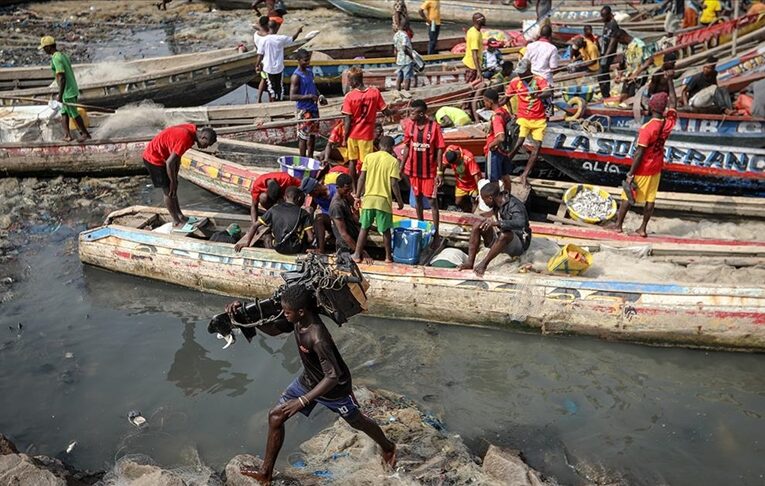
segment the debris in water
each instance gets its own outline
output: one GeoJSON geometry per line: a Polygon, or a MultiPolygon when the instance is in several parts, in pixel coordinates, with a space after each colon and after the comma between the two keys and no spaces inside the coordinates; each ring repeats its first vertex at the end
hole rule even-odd
{"type": "Polygon", "coordinates": [[[70,454],[77,444],[77,441],[74,441],[70,443],[67,448],[66,451],[67,454],[70,454]]]}
{"type": "Polygon", "coordinates": [[[133,410],[128,413],[128,418],[131,424],[135,426],[140,428],[146,423],[146,419],[142,415],[140,411],[133,410]]]}
{"type": "Polygon", "coordinates": [[[75,355],[71,352],[66,352],[65,354],[65,358],[68,359],[72,359],[74,356],[75,355]]]}

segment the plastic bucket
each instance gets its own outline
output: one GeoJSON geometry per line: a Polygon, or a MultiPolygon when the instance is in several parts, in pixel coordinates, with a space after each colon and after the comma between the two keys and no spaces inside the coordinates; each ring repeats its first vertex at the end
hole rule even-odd
{"type": "Polygon", "coordinates": [[[393,258],[394,262],[399,263],[413,265],[418,264],[423,237],[423,231],[418,229],[412,229],[401,227],[393,229],[393,258]]]}
{"type": "Polygon", "coordinates": [[[426,221],[421,221],[414,219],[402,218],[394,216],[393,228],[400,228],[420,230],[422,232],[421,243],[421,250],[429,245],[434,235],[434,228],[432,222],[426,221]]]}
{"type": "Polygon", "coordinates": [[[279,164],[281,171],[286,173],[293,177],[302,180],[310,177],[317,178],[322,166],[321,162],[312,158],[296,156],[282,156],[277,159],[279,164]]]}

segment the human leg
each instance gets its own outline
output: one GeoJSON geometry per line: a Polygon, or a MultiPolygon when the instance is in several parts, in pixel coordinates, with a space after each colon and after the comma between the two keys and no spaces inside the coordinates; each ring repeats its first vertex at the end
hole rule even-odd
{"type": "Polygon", "coordinates": [[[653,214],[655,206],[655,202],[661,175],[659,174],[649,176],[637,176],[635,177],[638,188],[639,196],[643,196],[646,203],[644,209],[642,224],[635,232],[640,236],[647,237],[647,225],[653,214]]]}
{"type": "Polygon", "coordinates": [[[385,253],[385,263],[393,263],[392,250],[392,234],[390,229],[386,229],[388,230],[382,232],[383,236],[385,253]]]}
{"type": "Polygon", "coordinates": [[[327,214],[317,214],[314,220],[313,227],[314,233],[316,236],[318,252],[325,253],[325,248],[327,235],[331,230],[331,221],[327,214]]]}
{"type": "Polygon", "coordinates": [[[598,81],[602,97],[606,98],[610,96],[610,67],[611,59],[602,59],[598,77],[598,81]]]}
{"type": "Polygon", "coordinates": [[[429,30],[429,39],[428,54],[435,54],[436,52],[437,43],[440,32],[440,25],[431,24],[431,28],[429,30]]]}
{"type": "Polygon", "coordinates": [[[348,418],[343,417],[349,425],[355,429],[363,432],[378,444],[382,450],[382,456],[384,464],[391,468],[395,467],[395,456],[396,448],[395,444],[386,437],[379,425],[359,411],[354,415],[348,418]]]}
{"type": "Polygon", "coordinates": [[[461,270],[468,270],[473,268],[482,238],[487,245],[492,241],[493,236],[492,229],[485,230],[481,228],[481,223],[479,221],[473,225],[469,241],[468,260],[458,268],[461,270]]]}

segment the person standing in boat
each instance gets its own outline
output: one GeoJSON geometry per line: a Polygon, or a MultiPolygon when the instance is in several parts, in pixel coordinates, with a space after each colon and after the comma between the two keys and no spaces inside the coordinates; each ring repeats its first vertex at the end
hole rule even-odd
{"type": "Polygon", "coordinates": [[[429,41],[427,54],[436,54],[437,50],[437,44],[440,31],[441,23],[440,0],[424,0],[420,6],[419,13],[424,20],[428,28],[429,41]]]}
{"type": "Polygon", "coordinates": [[[527,45],[523,58],[529,60],[531,64],[531,70],[533,74],[543,77],[549,86],[553,86],[553,73],[559,66],[560,60],[557,47],[551,43],[552,33],[552,28],[548,23],[541,27],[539,39],[527,45]]]}
{"type": "Polygon", "coordinates": [[[280,24],[273,19],[269,20],[269,34],[260,41],[260,49],[256,61],[257,70],[265,72],[267,77],[267,86],[270,97],[270,101],[281,101],[283,98],[283,93],[284,49],[295,41],[303,29],[302,25],[293,36],[289,36],[277,34],[280,24]]]}
{"type": "Polygon", "coordinates": [[[427,104],[422,100],[417,99],[411,103],[411,114],[409,119],[405,121],[403,129],[404,133],[402,157],[403,172],[409,180],[411,190],[414,197],[417,216],[418,220],[424,220],[424,198],[428,199],[431,207],[435,236],[433,242],[434,246],[440,244],[439,225],[438,188],[443,184],[443,174],[441,166],[442,155],[445,145],[442,131],[439,124],[427,116],[427,104]]]}
{"type": "Polygon", "coordinates": [[[155,188],[162,188],[164,196],[164,202],[171,216],[174,228],[180,228],[187,223],[188,219],[182,214],[177,194],[178,176],[182,155],[195,144],[202,150],[217,142],[217,134],[212,128],[206,127],[199,130],[195,124],[181,124],[164,129],[150,141],[143,153],[143,160],[155,188]]]}
{"type": "Polygon", "coordinates": [[[297,117],[301,120],[305,120],[298,128],[297,133],[299,141],[300,157],[313,157],[318,124],[315,120],[319,118],[319,104],[327,104],[326,100],[319,92],[314,80],[314,74],[310,65],[311,53],[304,49],[299,49],[296,54],[298,66],[291,78],[290,93],[290,101],[296,101],[297,117]]]}
{"type": "MultiPolygon", "coordinates": [[[[270,34],[269,27],[269,18],[266,16],[260,16],[257,26],[253,24],[254,28],[256,26],[257,30],[254,35],[254,43],[256,52],[261,53],[262,51],[262,41],[266,36],[270,34]]],[[[261,103],[263,93],[266,89],[267,81],[267,74],[263,71],[256,68],[259,81],[257,95],[257,103],[261,103]]]]}
{"type": "Polygon", "coordinates": [[[469,85],[481,78],[482,59],[483,43],[481,30],[486,24],[486,19],[482,13],[475,13],[472,18],[472,25],[466,33],[466,50],[462,61],[465,67],[465,80],[469,85]]]}
{"type": "Polygon", "coordinates": [[[377,114],[381,112],[387,117],[391,114],[379,90],[375,87],[365,87],[363,77],[363,69],[354,66],[349,71],[349,82],[351,89],[345,96],[341,111],[344,116],[344,134],[350,168],[350,173],[355,185],[360,167],[367,155],[374,151],[374,144],[377,114]]]}
{"type": "Polygon", "coordinates": [[[74,120],[81,134],[77,141],[83,142],[91,137],[82,118],[78,112],[76,105],[79,95],[78,85],[68,56],[62,52],[58,51],[55,39],[49,35],[41,38],[39,49],[51,56],[51,69],[53,70],[58,89],[56,100],[62,104],[60,110],[64,132],[64,141],[71,141],[72,139],[69,123],[70,118],[74,120]]]}
{"type": "Polygon", "coordinates": [[[601,20],[604,24],[603,30],[600,40],[601,41],[600,52],[602,56],[600,60],[600,68],[598,80],[602,97],[606,98],[610,97],[610,68],[615,59],[616,54],[619,43],[619,37],[621,33],[621,29],[613,15],[611,7],[607,5],[602,7],[600,12],[601,20]]]}
{"type": "MultiPolygon", "coordinates": [[[[408,23],[404,22],[400,26],[399,30],[395,33],[393,39],[394,49],[396,53],[396,90],[401,96],[402,83],[404,91],[408,92],[411,86],[412,79],[415,79],[415,65],[411,39],[406,31],[409,27],[408,23]]],[[[403,95],[410,97],[410,94],[404,93],[403,95]]]]}
{"type": "Polygon", "coordinates": [[[502,192],[497,183],[491,182],[483,186],[480,191],[480,196],[485,204],[492,210],[492,217],[488,217],[473,224],[469,244],[468,260],[460,266],[460,270],[466,270],[473,269],[477,275],[483,275],[488,265],[494,258],[503,253],[511,257],[517,257],[521,255],[529,248],[532,235],[527,211],[523,202],[510,194],[509,186],[502,192]],[[474,263],[482,240],[489,251],[482,261],[478,265],[474,263]]]}
{"type": "MultiPolygon", "coordinates": [[[[362,413],[353,392],[351,374],[329,332],[316,311],[316,303],[304,286],[294,285],[284,290],[281,295],[281,307],[288,324],[270,329],[259,328],[271,336],[290,333],[294,334],[303,368],[302,375],[294,379],[281,396],[277,405],[269,411],[268,420],[269,429],[265,455],[260,468],[243,466],[240,470],[241,474],[253,478],[262,484],[271,484],[275,463],[285,438],[285,423],[299,412],[309,417],[317,403],[340,415],[352,428],[365,432],[381,449],[382,462],[385,468],[392,469],[396,462],[396,445],[386,437],[383,431],[377,423],[362,413]]],[[[228,305],[226,310],[233,321],[243,305],[239,300],[228,305]]]]}
{"type": "Polygon", "coordinates": [[[647,237],[647,225],[653,213],[662,170],[664,164],[665,144],[671,133],[677,121],[677,102],[675,90],[672,82],[674,71],[666,71],[665,75],[668,82],[668,93],[661,92],[653,95],[649,101],[648,105],[652,118],[639,129],[637,145],[631,166],[628,172],[624,183],[625,189],[622,194],[622,199],[615,223],[609,227],[619,232],[623,231],[623,222],[632,203],[645,204],[642,223],[636,232],[639,236],[647,237]]]}
{"type": "Polygon", "coordinates": [[[506,149],[510,143],[508,128],[513,122],[513,116],[508,110],[506,105],[501,105],[499,94],[495,88],[488,88],[483,93],[483,102],[484,108],[492,112],[488,130],[484,152],[486,158],[487,176],[492,182],[502,179],[505,187],[509,187],[512,161],[506,149]]]}
{"type": "Polygon", "coordinates": [[[463,212],[473,213],[478,205],[478,183],[482,178],[482,173],[472,153],[466,149],[460,147],[456,145],[449,145],[445,150],[444,155],[442,160],[444,168],[448,167],[452,169],[455,175],[455,205],[461,208],[463,212]]]}

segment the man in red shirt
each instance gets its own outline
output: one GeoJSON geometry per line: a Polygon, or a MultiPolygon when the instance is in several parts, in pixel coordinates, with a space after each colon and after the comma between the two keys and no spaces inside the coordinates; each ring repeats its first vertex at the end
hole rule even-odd
{"type": "Polygon", "coordinates": [[[162,188],[164,195],[164,201],[172,219],[174,228],[178,228],[184,225],[188,220],[181,211],[177,195],[178,177],[181,159],[185,152],[195,144],[202,149],[209,147],[217,141],[217,136],[213,128],[203,128],[198,130],[195,124],[182,124],[165,128],[149,142],[143,154],[143,160],[155,188],[162,188]]]}
{"type": "Polygon", "coordinates": [[[499,104],[499,93],[493,88],[489,88],[484,91],[483,98],[484,107],[493,112],[489,126],[486,143],[484,150],[487,162],[487,176],[492,182],[503,181],[504,187],[511,187],[509,178],[512,171],[512,159],[505,150],[511,141],[507,140],[507,127],[512,121],[512,116],[505,106],[499,104]]]}
{"type": "Polygon", "coordinates": [[[235,251],[239,252],[242,248],[251,246],[256,232],[256,225],[259,219],[259,208],[262,206],[266,211],[283,198],[285,189],[291,186],[300,187],[302,181],[283,172],[272,172],[261,175],[253,181],[251,188],[251,225],[247,232],[235,246],[235,251]]]}
{"type": "Polygon", "coordinates": [[[456,145],[448,145],[445,150],[442,163],[444,167],[449,167],[454,171],[456,180],[455,195],[455,204],[466,212],[474,212],[477,206],[478,190],[478,183],[482,177],[482,173],[471,152],[456,145]]]}
{"type": "Polygon", "coordinates": [[[642,224],[636,231],[639,236],[647,237],[647,225],[653,213],[664,161],[665,149],[665,142],[669,137],[677,121],[677,100],[673,83],[674,71],[670,70],[665,72],[668,88],[668,93],[660,92],[653,95],[650,99],[648,104],[652,118],[639,129],[637,146],[630,169],[627,174],[622,195],[622,201],[618,211],[616,222],[610,227],[621,233],[624,219],[633,201],[639,204],[645,203],[642,224]],[[666,110],[669,102],[670,109],[666,110]]]}
{"type": "Polygon", "coordinates": [[[552,92],[547,82],[543,77],[532,74],[531,69],[531,63],[526,59],[522,59],[518,64],[517,71],[520,75],[512,79],[508,85],[506,92],[507,97],[517,96],[518,108],[516,122],[520,129],[518,141],[508,156],[511,161],[518,151],[523,145],[529,135],[531,136],[533,148],[525,168],[520,178],[521,185],[528,186],[527,178],[536,163],[547,125],[544,99],[552,97],[552,92]]]}
{"type": "Polygon", "coordinates": [[[427,106],[424,100],[412,100],[410,120],[405,121],[402,160],[404,164],[404,173],[409,179],[411,190],[415,198],[417,216],[419,220],[423,220],[423,197],[429,199],[436,237],[433,242],[437,245],[439,238],[439,211],[437,195],[437,189],[443,182],[443,174],[440,165],[445,144],[440,124],[426,116],[427,106]]]}
{"type": "Polygon", "coordinates": [[[347,157],[350,163],[350,173],[355,187],[357,175],[360,170],[360,165],[366,156],[374,151],[375,128],[378,111],[388,117],[391,113],[377,87],[366,87],[363,82],[363,70],[358,67],[352,67],[349,71],[349,82],[351,89],[345,96],[341,111],[344,116],[344,127],[345,143],[347,147],[347,157]]]}

